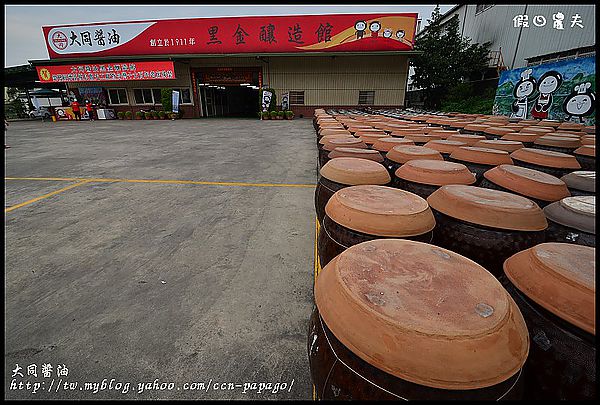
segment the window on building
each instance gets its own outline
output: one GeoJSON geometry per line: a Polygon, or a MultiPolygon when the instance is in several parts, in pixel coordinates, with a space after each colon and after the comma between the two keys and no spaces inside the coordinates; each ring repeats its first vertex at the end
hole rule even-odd
{"type": "Polygon", "coordinates": [[[475,14],[478,14],[494,6],[492,5],[494,4],[478,4],[477,6],[476,4],[476,9],[475,14]]]}
{"type": "Polygon", "coordinates": [[[180,93],[180,104],[191,104],[191,96],[190,89],[188,88],[179,88],[173,90],[178,90],[180,93]]]}
{"type": "Polygon", "coordinates": [[[359,95],[358,104],[361,105],[373,105],[374,101],[375,91],[359,91],[359,95]]]}
{"type": "Polygon", "coordinates": [[[304,91],[290,91],[289,94],[289,101],[290,105],[303,105],[305,104],[304,97],[304,91]]]}
{"type": "Polygon", "coordinates": [[[154,90],[158,90],[160,95],[160,89],[134,89],[134,99],[136,104],[155,104],[160,103],[160,97],[154,98],[155,94],[154,90]]]}
{"type": "Polygon", "coordinates": [[[109,103],[109,104],[113,105],[128,104],[127,91],[123,88],[111,88],[113,89],[108,89],[109,103]]]}

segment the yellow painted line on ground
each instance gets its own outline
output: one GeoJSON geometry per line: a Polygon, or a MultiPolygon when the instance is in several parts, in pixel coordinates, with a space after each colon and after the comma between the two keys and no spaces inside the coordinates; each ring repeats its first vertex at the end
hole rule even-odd
{"type": "Polygon", "coordinates": [[[45,181],[81,181],[85,179],[75,178],[44,178],[34,177],[36,178],[30,177],[5,177],[5,180],[33,180],[40,181],[38,180],[45,181]]]}
{"type": "Polygon", "coordinates": [[[314,264],[315,268],[314,275],[315,273],[314,279],[315,283],[318,276],[321,270],[320,261],[318,253],[318,238],[320,227],[319,220],[315,217],[316,228],[315,233],[315,255],[314,264]]]}
{"type": "Polygon", "coordinates": [[[181,180],[162,180],[140,179],[122,179],[100,178],[42,178],[20,177],[8,177],[4,180],[44,180],[49,181],[53,180],[60,181],[76,181],[99,182],[114,182],[137,183],[179,184],[205,185],[226,186],[259,187],[280,187],[303,188],[314,188],[315,184],[296,184],[274,183],[256,183],[234,182],[221,182],[203,181],[181,180]]]}
{"type": "Polygon", "coordinates": [[[7,208],[5,209],[5,213],[10,212],[19,208],[29,205],[33,203],[50,197],[60,193],[79,186],[89,183],[89,181],[82,181],[76,183],[52,192],[41,196],[7,208]]]}

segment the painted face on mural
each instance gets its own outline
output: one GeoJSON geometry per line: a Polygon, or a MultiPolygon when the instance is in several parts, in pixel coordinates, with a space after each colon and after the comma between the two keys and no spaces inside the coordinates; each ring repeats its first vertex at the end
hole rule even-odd
{"type": "Polygon", "coordinates": [[[581,116],[585,115],[592,107],[593,101],[592,94],[578,94],[569,99],[566,105],[566,112],[572,115],[581,116]]]}
{"type": "Polygon", "coordinates": [[[396,37],[399,39],[404,37],[405,35],[405,31],[403,30],[398,30],[396,33],[396,37]]]}
{"type": "Polygon", "coordinates": [[[525,80],[518,84],[515,90],[515,93],[516,97],[520,98],[529,97],[535,90],[535,85],[533,81],[531,80],[525,80]]]}
{"type": "Polygon", "coordinates": [[[369,29],[372,32],[378,32],[381,28],[381,24],[377,21],[375,21],[370,24],[369,29]]]}
{"type": "Polygon", "coordinates": [[[563,106],[563,110],[570,116],[582,117],[591,115],[595,109],[595,94],[592,90],[590,81],[576,85],[570,95],[566,97],[563,106]]]}
{"type": "Polygon", "coordinates": [[[555,71],[545,72],[540,79],[538,88],[540,93],[545,94],[549,94],[554,92],[561,86],[562,82],[562,75],[555,71]]]}
{"type": "Polygon", "coordinates": [[[358,31],[363,31],[365,30],[367,26],[366,21],[357,21],[355,24],[355,29],[358,31]]]}
{"type": "Polygon", "coordinates": [[[386,38],[391,38],[392,34],[393,33],[391,29],[387,28],[385,30],[384,28],[383,36],[386,38]]]}

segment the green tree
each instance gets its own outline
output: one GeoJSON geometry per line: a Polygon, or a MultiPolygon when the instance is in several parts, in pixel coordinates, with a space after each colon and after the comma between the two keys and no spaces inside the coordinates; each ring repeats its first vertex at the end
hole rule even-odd
{"type": "Polygon", "coordinates": [[[162,88],[161,91],[161,103],[163,107],[163,111],[168,112],[172,112],[172,89],[170,88],[162,88]]]}
{"type": "Polygon", "coordinates": [[[411,63],[414,68],[413,82],[416,87],[425,89],[425,107],[439,109],[443,99],[448,90],[457,84],[482,74],[488,66],[490,41],[483,44],[471,44],[470,38],[461,38],[459,31],[459,21],[456,15],[445,23],[441,25],[441,15],[438,5],[433,11],[426,30],[420,37],[416,39],[414,49],[423,53],[414,57],[411,63]]]}

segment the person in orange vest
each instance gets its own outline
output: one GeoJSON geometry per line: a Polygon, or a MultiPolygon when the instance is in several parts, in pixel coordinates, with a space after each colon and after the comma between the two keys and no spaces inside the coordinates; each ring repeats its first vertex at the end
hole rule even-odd
{"type": "Polygon", "coordinates": [[[81,115],[80,106],[76,98],[75,100],[71,103],[71,107],[76,120],[81,120],[81,115]]]}
{"type": "Polygon", "coordinates": [[[93,112],[93,108],[92,104],[90,100],[86,100],[85,103],[86,110],[88,114],[89,120],[92,121],[94,120],[93,112]]]}

